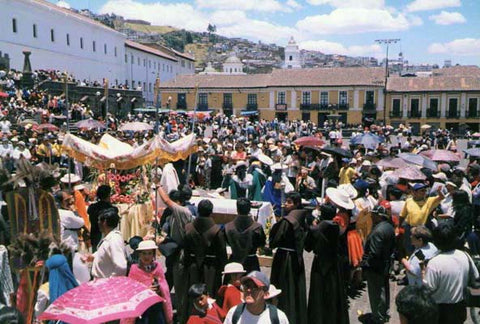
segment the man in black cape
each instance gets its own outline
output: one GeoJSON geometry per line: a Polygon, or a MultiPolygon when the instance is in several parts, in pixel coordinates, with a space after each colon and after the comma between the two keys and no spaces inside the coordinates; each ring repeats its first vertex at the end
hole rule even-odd
{"type": "Polygon", "coordinates": [[[227,241],[232,249],[232,253],[229,262],[237,262],[242,264],[247,274],[255,270],[260,271],[260,267],[257,255],[256,256],[257,248],[265,246],[266,238],[262,225],[257,222],[255,222],[250,214],[251,206],[250,200],[246,198],[239,198],[237,201],[237,210],[238,216],[232,221],[225,225],[225,232],[227,241]]]}
{"type": "Polygon", "coordinates": [[[283,291],[279,298],[278,307],[285,312],[291,324],[307,324],[307,309],[306,290],[305,267],[303,257],[304,242],[306,229],[305,220],[308,211],[301,209],[301,197],[299,193],[295,192],[291,192],[286,195],[285,210],[288,214],[272,227],[269,239],[269,244],[272,249],[278,248],[273,259],[271,274],[271,283],[283,291]]]}
{"type": "Polygon", "coordinates": [[[313,224],[309,229],[305,242],[305,250],[314,253],[314,258],[312,263],[310,288],[308,304],[308,323],[327,324],[348,324],[349,320],[347,300],[342,274],[340,267],[339,251],[340,241],[340,230],[339,225],[332,221],[336,214],[336,207],[326,203],[319,208],[321,213],[319,223],[316,219],[313,224]]]}

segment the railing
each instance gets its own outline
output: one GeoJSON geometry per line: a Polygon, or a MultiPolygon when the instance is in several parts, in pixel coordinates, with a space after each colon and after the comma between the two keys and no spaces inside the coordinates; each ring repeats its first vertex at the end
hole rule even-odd
{"type": "Polygon", "coordinates": [[[409,111],[408,113],[408,117],[411,118],[421,118],[422,116],[422,112],[420,111],[409,111]]]}
{"type": "Polygon", "coordinates": [[[197,107],[197,111],[208,111],[208,103],[199,103],[197,107]]]}
{"type": "Polygon", "coordinates": [[[470,112],[469,110],[466,116],[466,118],[476,118],[480,117],[480,112],[478,111],[471,110],[470,112]]]}
{"type": "Polygon", "coordinates": [[[314,105],[316,109],[317,110],[322,111],[326,111],[330,109],[331,109],[332,105],[330,105],[325,103],[322,103],[318,104],[314,104],[314,105]]]}
{"type": "Polygon", "coordinates": [[[349,104],[347,103],[339,103],[337,106],[337,110],[344,111],[349,109],[349,104]]]}
{"type": "Polygon", "coordinates": [[[373,102],[366,102],[368,103],[364,103],[363,108],[364,111],[376,111],[376,104],[373,102]]]}
{"type": "Polygon", "coordinates": [[[312,110],[312,104],[300,104],[300,110],[312,110]]]}
{"type": "Polygon", "coordinates": [[[231,102],[224,102],[222,106],[223,109],[233,109],[233,103],[231,102]]]}
{"type": "Polygon", "coordinates": [[[431,110],[433,109],[427,109],[426,114],[427,118],[440,118],[440,111],[437,109],[431,110]]]}
{"type": "Polygon", "coordinates": [[[390,117],[393,118],[401,118],[403,114],[402,115],[402,111],[391,111],[390,113],[390,117]]]}
{"type": "Polygon", "coordinates": [[[279,111],[287,111],[287,104],[283,103],[278,103],[275,105],[275,109],[279,111]]]}
{"type": "Polygon", "coordinates": [[[447,113],[447,117],[450,118],[460,118],[460,111],[459,111],[453,110],[455,111],[448,111],[447,113]]]}
{"type": "Polygon", "coordinates": [[[246,106],[246,110],[249,111],[254,111],[258,110],[258,104],[254,103],[256,104],[247,104],[246,106]]]}
{"type": "Polygon", "coordinates": [[[182,109],[186,110],[187,109],[187,105],[186,102],[177,102],[176,107],[178,109],[182,109]]]}

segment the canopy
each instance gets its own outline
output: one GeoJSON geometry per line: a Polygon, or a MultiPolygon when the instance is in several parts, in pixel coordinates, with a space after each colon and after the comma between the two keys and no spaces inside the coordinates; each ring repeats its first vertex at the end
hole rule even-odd
{"type": "Polygon", "coordinates": [[[197,149],[195,142],[195,135],[191,134],[181,139],[171,143],[157,136],[140,146],[135,148],[126,143],[122,142],[108,134],[103,135],[98,145],[93,144],[89,142],[71,134],[67,134],[64,139],[63,144],[63,150],[71,157],[76,159],[81,162],[99,169],[103,169],[110,168],[113,163],[116,169],[125,170],[134,168],[142,165],[154,163],[157,159],[158,163],[163,163],[185,159],[197,149]]]}

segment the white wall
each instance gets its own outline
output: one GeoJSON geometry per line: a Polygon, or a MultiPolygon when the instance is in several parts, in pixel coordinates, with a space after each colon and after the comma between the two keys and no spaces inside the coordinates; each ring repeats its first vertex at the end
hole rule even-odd
{"type": "Polygon", "coordinates": [[[11,68],[18,69],[23,69],[23,50],[28,50],[32,52],[31,57],[32,69],[55,69],[72,73],[79,79],[95,80],[100,81],[105,77],[109,79],[111,84],[124,82],[124,42],[126,38],[124,35],[106,27],[78,18],[73,15],[52,8],[39,2],[23,0],[0,0],[0,52],[9,54],[11,68]],[[13,33],[12,19],[16,19],[17,31],[13,33]],[[33,34],[33,24],[36,24],[36,39],[33,34]],[[51,40],[51,32],[52,28],[54,32],[54,41],[51,40]],[[80,46],[80,38],[83,38],[83,50],[80,46]],[[93,41],[95,41],[96,52],[93,51],[93,41]],[[70,45],[67,45],[67,33],[69,37],[70,45]],[[108,47],[105,55],[104,48],[105,43],[108,47]],[[117,52],[115,57],[115,47],[117,52]]]}

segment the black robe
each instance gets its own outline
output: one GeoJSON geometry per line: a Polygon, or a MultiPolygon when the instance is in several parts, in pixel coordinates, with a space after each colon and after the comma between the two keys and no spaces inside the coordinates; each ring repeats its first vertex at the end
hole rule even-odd
{"type": "Polygon", "coordinates": [[[229,259],[229,262],[237,262],[242,264],[247,273],[255,270],[260,271],[260,267],[257,255],[256,257],[257,248],[265,246],[266,241],[266,237],[263,229],[261,225],[253,220],[251,216],[239,215],[232,221],[225,225],[225,232],[227,241],[232,249],[232,253],[229,259]]]}
{"type": "Polygon", "coordinates": [[[348,307],[346,294],[340,267],[340,260],[338,256],[340,244],[340,230],[339,225],[331,221],[322,221],[318,226],[311,226],[305,241],[305,250],[309,252],[313,251],[315,255],[313,260],[311,272],[309,297],[308,302],[308,323],[329,324],[340,324],[349,323],[348,307]]]}
{"type": "Polygon", "coordinates": [[[293,210],[286,216],[273,226],[270,233],[269,242],[271,248],[278,248],[273,259],[271,274],[271,283],[283,291],[278,298],[278,307],[285,312],[291,324],[307,324],[307,305],[306,290],[305,267],[303,257],[303,253],[305,234],[305,230],[304,225],[307,212],[304,210],[293,210]]]}
{"type": "Polygon", "coordinates": [[[186,234],[185,239],[185,266],[188,273],[188,287],[196,283],[205,283],[210,296],[215,296],[221,284],[221,278],[223,269],[227,259],[225,239],[224,235],[219,226],[215,224],[211,217],[198,217],[193,222],[186,225],[185,230],[186,234]]]}

